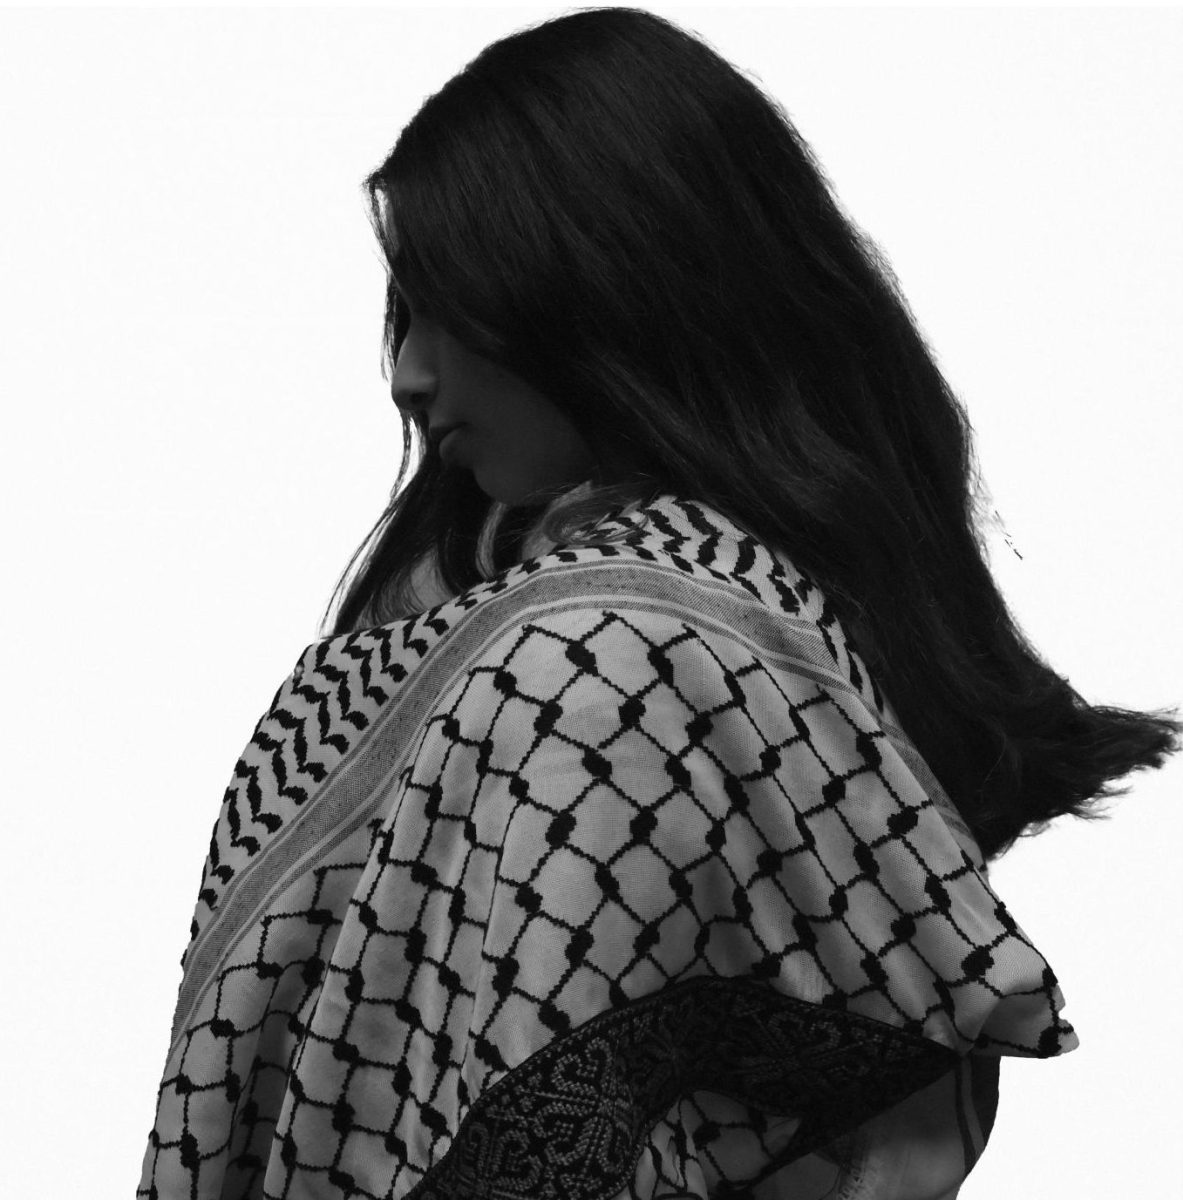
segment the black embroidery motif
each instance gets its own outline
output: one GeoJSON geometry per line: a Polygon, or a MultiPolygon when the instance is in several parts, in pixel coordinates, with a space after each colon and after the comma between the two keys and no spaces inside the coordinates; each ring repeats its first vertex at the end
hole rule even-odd
{"type": "MultiPolygon", "coordinates": [[[[783,1152],[759,1174],[766,1177],[931,1083],[958,1063],[957,1053],[941,1045],[856,1014],[787,997],[764,984],[742,979],[695,978],[596,1018],[544,1048],[499,1081],[474,1104],[447,1153],[406,1196],[407,1200],[610,1200],[629,1184],[650,1128],[680,1097],[705,1089],[731,1097],[769,1114],[803,1115],[803,1122],[783,1152]]],[[[728,1181],[719,1200],[740,1200],[759,1179],[728,1181]]]]}

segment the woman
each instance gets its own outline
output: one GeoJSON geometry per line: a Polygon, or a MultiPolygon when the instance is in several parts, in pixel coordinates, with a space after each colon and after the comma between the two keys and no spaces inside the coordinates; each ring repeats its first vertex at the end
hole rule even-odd
{"type": "Polygon", "coordinates": [[[781,109],[704,44],[649,12],[607,8],[570,14],[493,43],[423,106],[368,183],[389,270],[387,340],[406,453],[391,498],[326,635],[303,652],[239,759],[210,845],[139,1195],[158,1197],[766,1197],[937,1200],[954,1196],[991,1133],[1001,1055],[1053,1057],[1078,1045],[1055,974],[987,882],[989,862],[1061,814],[1092,817],[1112,782],[1177,750],[1181,723],[1161,715],[1088,705],[1024,640],[990,574],[978,530],[970,424],[929,353],[885,262],[841,213],[820,169],[781,109]],[[414,428],[428,449],[404,487],[414,428]]]}

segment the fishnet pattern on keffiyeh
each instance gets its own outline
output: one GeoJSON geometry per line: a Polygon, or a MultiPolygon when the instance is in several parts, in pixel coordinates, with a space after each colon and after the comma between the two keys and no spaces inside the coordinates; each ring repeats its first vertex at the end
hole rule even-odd
{"type": "Polygon", "coordinates": [[[235,769],[206,864],[140,1196],[546,1197],[605,1200],[634,1191],[647,1157],[672,1108],[700,1106],[684,1169],[713,1174],[711,1195],[743,1195],[762,1178],[933,1080],[971,1051],[1051,1056],[1075,1045],[1053,973],[988,886],[973,840],[905,737],[817,590],[788,564],[702,505],[666,498],[612,522],[650,522],[623,546],[555,551],[410,620],[310,646],[276,696],[235,769]]]}

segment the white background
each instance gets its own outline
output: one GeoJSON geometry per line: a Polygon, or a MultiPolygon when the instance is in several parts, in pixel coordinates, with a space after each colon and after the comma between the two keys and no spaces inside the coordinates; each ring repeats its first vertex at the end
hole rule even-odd
{"type": "MultiPolygon", "coordinates": [[[[364,213],[361,178],[382,160],[417,106],[490,41],[564,7],[0,11],[0,396],[3,402],[4,806],[2,1053],[3,1194],[126,1198],[137,1185],[208,837],[236,758],[279,684],[311,639],[337,576],[381,509],[396,472],[400,429],[379,367],[384,271],[364,213]]],[[[1183,285],[1183,14],[1176,10],[727,9],[648,5],[702,35],[781,100],[824,164],[846,209],[888,252],[920,324],[975,423],[984,472],[1015,549],[994,535],[995,570],[1026,631],[1087,700],[1148,709],[1183,702],[1178,616],[1183,285]]],[[[1063,822],[997,864],[992,882],[1059,976],[1082,1047],[1059,1061],[1006,1060],[996,1133],[961,1196],[1083,1200],[1168,1193],[1177,1186],[1180,1097],[1180,763],[1135,776],[1108,823],[1063,822]]]]}

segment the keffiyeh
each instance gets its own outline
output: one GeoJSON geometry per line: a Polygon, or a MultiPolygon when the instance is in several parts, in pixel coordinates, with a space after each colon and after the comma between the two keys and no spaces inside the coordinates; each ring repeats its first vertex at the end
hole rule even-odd
{"type": "Polygon", "coordinates": [[[401,621],[312,643],[280,687],[235,767],[212,838],[183,967],[172,1036],[137,1196],[167,1200],[347,1198],[589,1200],[669,1197],[952,1197],[990,1134],[1000,1055],[1053,1057],[1077,1046],[1055,974],[990,887],[981,852],[812,580],[709,505],[668,494],[611,511],[598,525],[625,538],[615,546],[550,546],[478,586],[401,621]]]}

